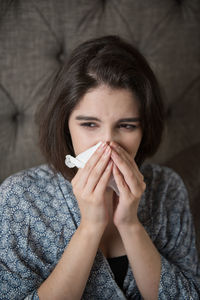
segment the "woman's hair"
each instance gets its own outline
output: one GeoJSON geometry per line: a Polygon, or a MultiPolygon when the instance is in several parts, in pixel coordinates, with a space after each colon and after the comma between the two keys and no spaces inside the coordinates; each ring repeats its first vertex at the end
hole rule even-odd
{"type": "Polygon", "coordinates": [[[126,89],[133,92],[139,102],[139,110],[143,135],[142,140],[135,159],[136,163],[140,166],[143,161],[155,153],[161,141],[163,129],[163,107],[160,90],[158,83],[155,76],[143,55],[133,46],[118,36],[106,36],[90,40],[83,43],[74,49],[70,57],[56,75],[52,88],[49,95],[42,104],[37,115],[37,120],[39,123],[39,139],[41,148],[49,164],[66,178],[71,178],[75,173],[75,171],[65,166],[65,157],[68,153],[74,156],[74,152],[68,125],[69,116],[75,107],[89,89],[95,88],[101,85],[105,85],[114,89],[126,89]]]}

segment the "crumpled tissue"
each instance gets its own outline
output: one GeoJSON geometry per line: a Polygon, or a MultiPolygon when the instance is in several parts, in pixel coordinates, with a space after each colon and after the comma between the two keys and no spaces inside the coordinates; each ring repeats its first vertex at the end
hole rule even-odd
{"type": "MultiPolygon", "coordinates": [[[[66,166],[67,166],[70,168],[76,167],[78,168],[82,168],[84,167],[86,163],[92,155],[101,144],[103,142],[99,142],[94,146],[79,154],[78,156],[74,157],[70,155],[66,155],[65,162],[66,166]]],[[[108,186],[112,188],[116,193],[119,197],[119,191],[118,189],[115,181],[113,175],[112,174],[109,180],[108,185],[108,186]]]]}

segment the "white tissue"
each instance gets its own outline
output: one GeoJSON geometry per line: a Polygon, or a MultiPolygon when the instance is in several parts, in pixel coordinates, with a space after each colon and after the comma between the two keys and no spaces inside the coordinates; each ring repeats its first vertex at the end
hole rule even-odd
{"type": "MultiPolygon", "coordinates": [[[[67,166],[70,168],[76,167],[78,168],[82,168],[84,167],[86,163],[92,155],[101,144],[103,142],[99,142],[94,146],[79,154],[78,156],[74,157],[70,155],[66,155],[65,162],[66,166],[67,166]]],[[[118,189],[115,181],[113,176],[112,174],[108,183],[108,186],[112,188],[116,193],[119,197],[119,191],[118,189]]]]}

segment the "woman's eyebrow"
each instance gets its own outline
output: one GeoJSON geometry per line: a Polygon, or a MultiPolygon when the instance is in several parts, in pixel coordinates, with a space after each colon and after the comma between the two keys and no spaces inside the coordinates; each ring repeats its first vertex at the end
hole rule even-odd
{"type": "MultiPolygon", "coordinates": [[[[86,116],[80,115],[81,116],[76,116],[76,118],[74,119],[78,120],[91,121],[95,121],[102,122],[101,120],[95,117],[90,116],[86,116]]],[[[139,122],[140,120],[140,118],[138,117],[135,117],[131,118],[123,118],[118,120],[118,122],[139,122]]]]}
{"type": "Polygon", "coordinates": [[[86,116],[80,115],[81,116],[76,116],[76,118],[74,119],[78,120],[82,120],[93,121],[97,121],[101,122],[101,120],[95,117],[90,116],[86,116]]]}

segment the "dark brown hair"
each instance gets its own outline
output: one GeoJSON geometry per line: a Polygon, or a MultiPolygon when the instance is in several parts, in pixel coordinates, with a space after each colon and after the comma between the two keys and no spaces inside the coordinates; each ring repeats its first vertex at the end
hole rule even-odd
{"type": "Polygon", "coordinates": [[[138,50],[126,41],[117,36],[105,36],[84,42],[75,49],[56,75],[52,88],[49,95],[41,106],[36,118],[39,123],[39,134],[40,146],[48,162],[56,171],[60,172],[64,177],[69,179],[75,174],[74,170],[70,170],[64,163],[66,154],[74,155],[74,151],[68,126],[69,117],[74,108],[89,89],[97,87],[104,84],[112,88],[121,88],[130,90],[136,95],[139,101],[140,116],[143,135],[142,140],[135,159],[136,163],[140,166],[145,159],[155,153],[161,141],[163,129],[163,107],[159,85],[154,74],[146,60],[138,50]]]}

